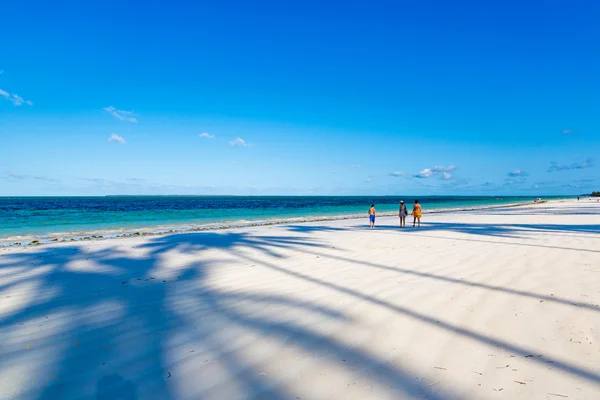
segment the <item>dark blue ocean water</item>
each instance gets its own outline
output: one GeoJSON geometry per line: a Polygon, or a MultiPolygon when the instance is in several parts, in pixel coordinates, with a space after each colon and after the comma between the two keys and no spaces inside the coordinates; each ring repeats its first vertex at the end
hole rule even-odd
{"type": "MultiPolygon", "coordinates": [[[[289,197],[267,196],[256,197],[218,196],[111,196],[107,197],[0,197],[0,240],[23,236],[27,237],[104,231],[125,231],[133,229],[152,229],[162,227],[197,227],[218,223],[224,226],[253,221],[265,221],[274,222],[278,220],[342,216],[365,214],[370,204],[375,204],[379,212],[397,212],[399,199],[404,200],[409,206],[416,198],[408,196],[381,197],[349,196],[310,197],[299,196],[289,197]]],[[[419,197],[425,212],[443,209],[462,209],[532,201],[529,197],[453,197],[419,197]]]]}

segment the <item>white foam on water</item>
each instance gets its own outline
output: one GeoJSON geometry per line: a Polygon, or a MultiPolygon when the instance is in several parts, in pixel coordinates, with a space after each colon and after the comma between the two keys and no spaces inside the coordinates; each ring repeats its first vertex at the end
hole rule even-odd
{"type": "MultiPolygon", "coordinates": [[[[242,228],[275,225],[354,219],[366,218],[364,213],[339,215],[274,218],[259,220],[234,220],[197,224],[187,224],[163,225],[139,228],[95,230],[60,232],[43,235],[23,235],[0,238],[0,248],[13,247],[38,246],[43,244],[99,240],[115,238],[164,235],[178,233],[183,233],[242,228]]],[[[519,206],[530,205],[529,201],[509,204],[453,208],[424,209],[423,214],[435,214],[453,212],[468,212],[507,208],[519,206]]],[[[378,213],[379,216],[397,216],[397,211],[392,212],[378,213]]]]}

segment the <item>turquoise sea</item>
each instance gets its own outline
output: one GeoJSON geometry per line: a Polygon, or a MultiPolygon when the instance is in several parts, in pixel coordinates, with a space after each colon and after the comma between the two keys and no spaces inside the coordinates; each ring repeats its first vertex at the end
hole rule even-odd
{"type": "MultiPolygon", "coordinates": [[[[410,208],[415,196],[392,196],[378,197],[356,196],[330,196],[324,197],[300,196],[108,196],[104,197],[0,197],[0,246],[27,244],[27,240],[35,239],[40,241],[80,239],[87,235],[107,237],[134,234],[138,231],[153,233],[223,228],[248,225],[306,221],[324,219],[359,217],[365,215],[370,204],[375,204],[379,213],[397,213],[399,200],[404,200],[410,208]]],[[[425,213],[451,209],[469,209],[531,202],[534,197],[487,197],[427,196],[419,198],[425,213]]]]}

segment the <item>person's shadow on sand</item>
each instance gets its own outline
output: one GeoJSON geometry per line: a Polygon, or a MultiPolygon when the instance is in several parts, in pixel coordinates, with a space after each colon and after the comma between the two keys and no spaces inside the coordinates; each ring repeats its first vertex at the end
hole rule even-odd
{"type": "Polygon", "coordinates": [[[136,400],[136,393],[134,384],[132,382],[124,380],[119,374],[111,374],[105,376],[98,381],[96,393],[96,400],[136,400]]]}

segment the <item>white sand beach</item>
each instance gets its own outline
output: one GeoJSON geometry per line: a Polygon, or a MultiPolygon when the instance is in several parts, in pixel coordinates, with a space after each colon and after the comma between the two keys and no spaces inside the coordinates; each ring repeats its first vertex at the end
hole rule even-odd
{"type": "Polygon", "coordinates": [[[369,230],[366,219],[248,228],[199,233],[68,243],[0,250],[0,399],[435,399],[600,399],[600,202],[571,200],[514,208],[424,216],[422,228],[398,229],[396,217],[378,218],[376,230],[369,230]]]}

